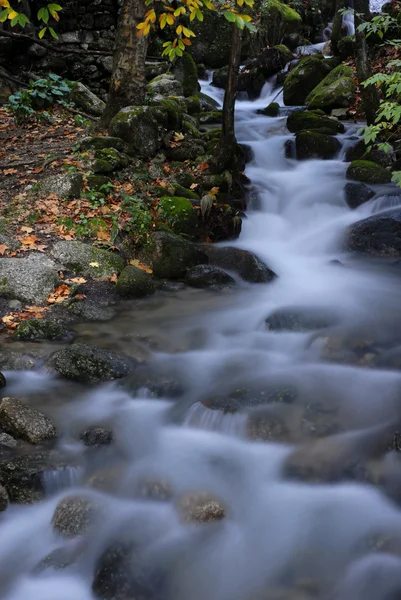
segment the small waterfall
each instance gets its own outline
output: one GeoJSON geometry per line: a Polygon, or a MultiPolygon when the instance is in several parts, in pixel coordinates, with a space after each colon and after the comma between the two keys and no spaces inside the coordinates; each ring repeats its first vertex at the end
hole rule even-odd
{"type": "Polygon", "coordinates": [[[65,489],[79,485],[82,474],[82,468],[74,466],[66,466],[64,467],[59,467],[55,469],[47,471],[42,474],[42,482],[46,496],[50,496],[65,489]]]}
{"type": "Polygon", "coordinates": [[[190,407],[184,420],[184,425],[197,428],[213,431],[219,431],[240,437],[245,435],[247,419],[247,415],[239,412],[229,413],[225,413],[219,410],[210,409],[197,401],[190,407]]]}

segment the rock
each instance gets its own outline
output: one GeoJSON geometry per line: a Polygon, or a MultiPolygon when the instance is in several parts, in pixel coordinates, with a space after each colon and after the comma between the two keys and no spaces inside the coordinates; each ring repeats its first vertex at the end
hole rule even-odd
{"type": "Polygon", "coordinates": [[[166,149],[166,153],[167,157],[170,161],[175,161],[182,162],[186,160],[195,160],[200,157],[204,156],[206,148],[203,141],[198,139],[193,139],[186,137],[180,145],[174,146],[169,145],[166,149]]]}
{"type": "Polygon", "coordinates": [[[342,61],[346,60],[350,57],[354,57],[355,49],[355,36],[345,36],[338,41],[337,47],[339,56],[342,61]]]}
{"type": "Polygon", "coordinates": [[[86,446],[95,446],[108,445],[112,442],[113,434],[111,430],[106,429],[99,427],[91,428],[86,430],[81,434],[80,438],[86,446]]]}
{"type": "Polygon", "coordinates": [[[47,49],[42,46],[38,45],[40,44],[33,43],[33,44],[29,46],[27,53],[29,57],[35,60],[42,58],[47,54],[47,49]]]}
{"type": "Polygon", "coordinates": [[[346,120],[348,117],[348,109],[346,108],[336,108],[331,110],[331,116],[337,119],[344,120],[346,120]]]}
{"type": "Polygon", "coordinates": [[[338,139],[330,135],[322,134],[315,131],[302,131],[297,134],[295,139],[296,149],[296,155],[299,161],[300,160],[316,158],[321,159],[331,159],[338,153],[341,147],[341,144],[338,139]]]}
{"type": "Polygon", "coordinates": [[[167,224],[174,232],[179,234],[182,233],[190,235],[193,237],[195,236],[198,223],[198,216],[193,207],[189,199],[182,197],[172,196],[174,197],[164,196],[160,198],[157,210],[159,219],[167,224]]]}
{"type": "Polygon", "coordinates": [[[0,436],[0,446],[4,448],[7,448],[12,449],[18,447],[19,443],[10,435],[6,433],[1,433],[0,436]]]}
{"type": "Polygon", "coordinates": [[[185,281],[189,286],[197,288],[212,288],[219,289],[225,287],[231,287],[236,285],[236,281],[221,268],[208,265],[198,265],[188,270],[185,279],[185,281]]]}
{"type": "Polygon", "coordinates": [[[81,141],[79,145],[82,150],[92,149],[97,150],[101,150],[105,149],[112,148],[120,152],[127,152],[127,144],[121,139],[117,137],[107,136],[91,136],[85,138],[81,141]]]}
{"type": "Polygon", "coordinates": [[[292,33],[284,35],[282,41],[283,44],[289,48],[289,50],[293,51],[298,47],[302,45],[303,45],[302,38],[300,34],[296,32],[297,33],[292,33]]]}
{"type": "Polygon", "coordinates": [[[200,125],[212,124],[216,124],[221,123],[222,117],[222,111],[220,110],[213,110],[215,111],[201,113],[199,120],[200,125]]]}
{"type": "Polygon", "coordinates": [[[181,172],[175,174],[174,177],[174,181],[181,186],[188,189],[196,181],[194,175],[185,171],[181,171],[181,172]]]}
{"type": "Polygon", "coordinates": [[[299,106],[304,104],[307,96],[326,76],[331,70],[330,66],[326,64],[325,60],[312,56],[303,59],[293,68],[285,79],[283,91],[284,104],[299,106]]]}
{"type": "Polygon", "coordinates": [[[287,121],[287,128],[292,133],[297,133],[303,130],[318,130],[318,132],[328,134],[335,135],[338,133],[343,133],[345,130],[344,125],[336,120],[314,111],[297,111],[289,114],[287,121]]]}
{"type": "Polygon", "coordinates": [[[271,281],[276,278],[276,274],[253,253],[245,250],[233,247],[222,247],[206,246],[205,249],[209,257],[210,264],[239,274],[243,280],[253,283],[266,283],[271,281]]]}
{"type": "Polygon", "coordinates": [[[109,251],[100,249],[78,241],[60,241],[55,244],[50,252],[53,258],[66,267],[74,272],[93,279],[106,279],[116,273],[120,273],[124,267],[124,261],[119,255],[109,251]]]}
{"type": "Polygon", "coordinates": [[[363,182],[369,184],[382,184],[391,182],[391,173],[383,167],[371,161],[357,160],[351,163],[348,168],[346,174],[347,179],[350,179],[363,182]]]}
{"type": "MultiPolygon", "coordinates": [[[[190,115],[196,115],[200,113],[201,111],[201,103],[200,99],[198,95],[193,95],[191,96],[186,98],[187,113],[190,115]]],[[[211,105],[211,109],[212,111],[215,106],[211,105]]]]}
{"type": "Polygon", "coordinates": [[[282,418],[280,418],[270,406],[263,406],[250,409],[248,414],[247,429],[247,437],[253,440],[287,443],[290,441],[290,433],[282,418]]]}
{"type": "Polygon", "coordinates": [[[328,112],[336,108],[348,108],[355,101],[356,87],[352,69],[343,65],[339,65],[330,72],[309,94],[306,99],[306,106],[310,109],[321,109],[328,112]]]}
{"type": "Polygon", "coordinates": [[[345,197],[345,201],[351,209],[355,209],[362,204],[370,200],[376,193],[362,183],[347,183],[344,188],[345,197]]]}
{"type": "Polygon", "coordinates": [[[56,351],[46,358],[45,364],[48,368],[52,369],[62,377],[75,381],[92,384],[117,379],[124,377],[133,371],[137,364],[136,360],[123,354],[99,348],[85,344],[73,344],[68,347],[56,351]]]}
{"type": "Polygon", "coordinates": [[[149,241],[140,254],[140,260],[151,267],[156,277],[171,279],[179,279],[183,277],[188,269],[199,264],[207,264],[208,258],[204,251],[195,245],[177,236],[163,232],[156,232],[149,235],[149,241]]]}
{"type": "Polygon", "coordinates": [[[209,112],[215,110],[219,108],[219,106],[218,102],[209,96],[201,92],[198,95],[200,101],[201,107],[202,112],[209,112]]]}
{"type": "MultiPolygon", "coordinates": [[[[238,91],[245,91],[251,99],[258,97],[267,79],[273,75],[279,73],[289,61],[293,60],[293,54],[284,46],[280,45],[272,48],[265,48],[256,58],[251,60],[246,63],[246,69],[240,70],[238,81],[238,91]]],[[[225,88],[227,75],[224,82],[224,75],[221,82],[225,84],[218,86],[225,88]]]]}
{"type": "Polygon", "coordinates": [[[44,256],[38,254],[31,254],[26,258],[4,258],[0,259],[0,293],[12,298],[16,298],[26,303],[39,304],[46,302],[49,295],[59,283],[59,278],[58,273],[60,266],[44,256]]]}
{"type": "Polygon", "coordinates": [[[401,257],[401,209],[395,209],[381,214],[374,215],[353,224],[348,228],[346,244],[348,249],[352,251],[379,257],[401,257]]]}
{"type": "Polygon", "coordinates": [[[95,116],[101,116],[105,108],[105,103],[88,89],[87,87],[80,82],[77,82],[74,86],[71,91],[70,96],[71,101],[88,113],[95,116]]]}
{"type": "Polygon", "coordinates": [[[302,332],[327,328],[337,323],[337,317],[331,311],[317,307],[288,307],[273,312],[265,321],[267,328],[272,331],[285,331],[302,332]]]}
{"type": "Polygon", "coordinates": [[[184,95],[182,83],[176,79],[174,77],[172,74],[165,73],[158,76],[148,83],[148,94],[151,96],[182,96],[184,95]]]}
{"type": "Polygon", "coordinates": [[[111,122],[109,130],[111,135],[122,139],[130,145],[130,153],[141,158],[148,159],[155,155],[161,147],[161,136],[156,115],[157,108],[150,106],[130,106],[124,108],[118,112],[111,122]]]}
{"type": "Polygon", "coordinates": [[[111,184],[112,182],[110,178],[104,175],[100,175],[99,174],[95,175],[88,175],[87,178],[88,186],[91,190],[96,191],[102,191],[103,186],[105,186],[111,184]]]}
{"type": "Polygon", "coordinates": [[[66,174],[60,174],[48,177],[42,180],[38,185],[38,195],[42,197],[54,194],[61,198],[79,198],[83,190],[84,184],[82,175],[77,173],[70,174],[64,173],[66,174]]]}
{"type": "Polygon", "coordinates": [[[261,110],[261,113],[267,116],[274,117],[278,116],[280,111],[280,105],[276,102],[271,102],[266,108],[261,110]]]}
{"type": "Polygon", "coordinates": [[[0,350],[0,368],[6,370],[29,370],[34,368],[37,364],[38,360],[42,359],[44,355],[44,351],[38,351],[34,352],[30,351],[29,354],[24,352],[11,352],[7,350],[0,350]]]}
{"type": "Polygon", "coordinates": [[[129,163],[129,159],[126,155],[121,153],[114,148],[106,148],[102,149],[96,150],[95,155],[95,160],[93,164],[92,169],[95,174],[106,174],[127,167],[129,163]]]}
{"type": "Polygon", "coordinates": [[[12,237],[8,235],[4,234],[0,234],[0,244],[4,244],[6,245],[8,249],[13,251],[18,249],[21,247],[21,243],[19,241],[12,237]]]}
{"type": "Polygon", "coordinates": [[[124,268],[119,277],[115,288],[117,293],[124,298],[139,298],[153,294],[155,291],[155,286],[151,275],[140,269],[134,266],[128,266],[124,268]]]}
{"type": "Polygon", "coordinates": [[[188,52],[184,52],[183,56],[177,60],[174,69],[174,74],[177,80],[181,83],[184,96],[189,97],[195,95],[199,90],[197,67],[193,58],[188,52]]]}
{"type": "Polygon", "coordinates": [[[3,398],[0,402],[0,426],[3,431],[17,438],[19,438],[32,444],[37,444],[47,440],[53,440],[58,436],[57,431],[53,423],[44,415],[38,411],[26,405],[18,399],[12,398],[3,398]]]}
{"type": "Polygon", "coordinates": [[[6,489],[3,485],[0,485],[0,512],[4,512],[8,507],[9,503],[9,498],[8,493],[6,489]]]}
{"type": "Polygon", "coordinates": [[[183,521],[189,523],[201,523],[213,521],[219,521],[225,517],[225,509],[219,501],[208,493],[196,493],[185,495],[178,499],[177,504],[178,513],[183,521]]]}
{"type": "Polygon", "coordinates": [[[3,373],[0,372],[0,389],[4,388],[5,386],[6,388],[6,379],[3,373]]]}
{"type": "MultiPolygon", "coordinates": [[[[171,189],[171,191],[175,197],[179,197],[184,198],[189,200],[193,200],[200,201],[200,197],[198,193],[191,191],[193,190],[188,189],[177,183],[178,184],[172,184],[171,189]]],[[[168,189],[169,193],[170,191],[170,186],[168,189]]]]}
{"type": "Polygon", "coordinates": [[[72,313],[79,319],[83,321],[109,321],[115,316],[115,312],[112,308],[108,307],[100,306],[94,302],[87,300],[75,302],[69,305],[68,310],[72,313]]]}
{"type": "Polygon", "coordinates": [[[359,140],[352,146],[348,148],[345,154],[345,162],[352,162],[358,160],[364,160],[373,162],[385,167],[392,167],[394,158],[393,152],[386,152],[377,148],[368,149],[363,140],[359,140]]]}
{"type": "Polygon", "coordinates": [[[52,526],[57,532],[68,538],[73,538],[87,533],[94,519],[96,512],[96,507],[93,502],[87,498],[78,496],[67,496],[60,501],[55,510],[52,520],[52,526]]]}
{"type": "Polygon", "coordinates": [[[73,334],[67,330],[64,326],[57,322],[41,319],[30,319],[21,322],[14,332],[13,337],[20,340],[36,341],[45,340],[57,340],[70,339],[73,334]]]}
{"type": "Polygon", "coordinates": [[[302,19],[298,12],[278,0],[264,0],[261,5],[260,13],[261,13],[259,29],[260,33],[269,45],[272,46],[279,44],[284,36],[293,33],[297,32],[302,25],[302,19]]]}
{"type": "Polygon", "coordinates": [[[168,98],[158,97],[153,100],[152,106],[155,118],[161,126],[170,130],[179,130],[182,126],[183,118],[186,105],[177,98],[168,98]]]}

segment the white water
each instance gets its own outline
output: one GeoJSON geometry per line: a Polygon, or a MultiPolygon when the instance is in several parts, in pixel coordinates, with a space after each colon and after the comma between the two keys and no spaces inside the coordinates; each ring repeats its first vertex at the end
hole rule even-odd
{"type": "MultiPolygon", "coordinates": [[[[255,157],[246,170],[258,199],[249,209],[237,246],[252,250],[278,274],[277,280],[265,285],[243,286],[237,294],[176,326],[204,330],[203,342],[195,348],[155,354],[155,362],[169,373],[178,373],[187,390],[182,401],[184,426],[177,425],[177,407],[168,401],[134,398],[111,384],[77,397],[58,409],[58,424],[63,435],[61,445],[83,460],[83,470],[56,471],[47,475],[47,490],[57,494],[35,507],[12,507],[0,520],[0,597],[5,600],[93,600],[92,583],[98,559],[115,542],[135,543],[136,555],[128,569],[135,577],[142,567],[155,590],[140,597],[173,600],[248,600],[268,597],[268,590],[293,588],[306,579],[318,587],[318,598],[388,600],[390,592],[400,591],[399,558],[390,553],[374,553],[376,540],[393,536],[398,543],[401,535],[401,512],[386,496],[368,485],[349,483],[307,485],[284,478],[284,463],[298,450],[297,442],[309,438],[299,430],[310,407],[317,404],[325,414],[339,414],[343,429],[357,430],[351,437],[331,437],[328,443],[346,456],[366,451],[358,447],[359,429],[365,442],[374,430],[365,429],[400,417],[400,373],[325,362],[320,359],[322,339],[311,343],[309,334],[268,332],[263,320],[276,309],[288,306],[323,308],[338,316],[343,331],[366,337],[393,330],[399,318],[400,282],[382,269],[350,261],[341,248],[345,230],[354,221],[383,208],[375,198],[355,212],[350,211],[343,200],[346,164],[339,160],[295,162],[284,157],[283,143],[290,138],[283,119],[257,115],[255,111],[277,96],[273,81],[267,83],[258,101],[237,103],[237,134],[240,141],[251,146],[255,157]],[[283,385],[296,388],[299,395],[294,407],[278,402],[267,405],[270,414],[285,420],[292,433],[285,444],[246,441],[247,418],[255,414],[252,410],[224,414],[206,407],[211,397],[234,397],[237,391],[283,385]],[[84,486],[88,452],[71,438],[78,427],[105,425],[114,430],[115,444],[102,455],[95,468],[119,468],[120,477],[105,493],[84,486]],[[102,510],[93,527],[78,541],[64,539],[52,530],[51,519],[61,497],[72,493],[92,499],[102,510]],[[195,491],[209,491],[226,507],[226,518],[216,523],[190,525],[180,520],[175,503],[183,494],[195,491]],[[167,481],[172,493],[171,501],[144,500],[139,493],[144,480],[167,481]],[[36,568],[56,548],[70,558],[65,568],[36,568]],[[331,263],[333,259],[344,261],[345,266],[331,263]],[[82,483],[82,488],[61,489],[82,483]]],[[[222,92],[205,83],[203,90],[221,102],[222,92]]],[[[38,375],[35,387],[40,390],[55,382],[38,375]]],[[[20,381],[10,378],[10,394],[22,388],[20,381]]],[[[139,596],[130,590],[114,600],[130,600],[139,596]]],[[[368,455],[374,441],[365,448],[368,455]]]]}

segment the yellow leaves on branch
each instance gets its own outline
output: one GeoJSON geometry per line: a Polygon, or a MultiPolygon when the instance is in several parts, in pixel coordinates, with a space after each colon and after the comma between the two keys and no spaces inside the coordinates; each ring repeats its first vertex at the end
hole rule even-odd
{"type": "Polygon", "coordinates": [[[158,25],[163,30],[166,26],[175,27],[176,38],[163,44],[163,50],[162,55],[167,56],[172,60],[183,55],[186,46],[191,45],[191,38],[195,37],[195,33],[180,21],[181,18],[188,19],[192,23],[195,19],[203,22],[204,16],[203,11],[207,10],[212,11],[217,11],[225,17],[229,21],[235,24],[238,28],[242,29],[246,28],[252,31],[257,31],[252,22],[252,17],[237,9],[243,7],[252,8],[254,4],[254,0],[236,0],[233,6],[229,1],[215,0],[177,0],[178,7],[174,8],[170,6],[169,0],[145,0],[146,6],[154,5],[148,11],[145,16],[144,21],[137,25],[138,32],[138,36],[145,36],[149,34],[151,29],[158,25]],[[159,6],[161,11],[156,11],[159,6]]]}

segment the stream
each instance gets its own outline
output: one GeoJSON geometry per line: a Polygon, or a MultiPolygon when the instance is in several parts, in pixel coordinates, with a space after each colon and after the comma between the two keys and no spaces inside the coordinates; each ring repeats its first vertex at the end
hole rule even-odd
{"type": "MultiPolygon", "coordinates": [[[[155,396],[145,384],[135,395],[117,383],[89,389],[58,381],[43,371],[8,373],[8,396],[16,395],[50,414],[62,434],[58,445],[71,456],[71,467],[46,474],[47,499],[35,506],[12,506],[0,518],[0,598],[7,600],[94,600],[92,582],[107,551],[111,558],[103,569],[117,570],[106,592],[109,599],[224,600],[306,600],[310,598],[353,600],[394,600],[401,595],[401,511],[389,495],[370,484],[381,477],[401,487],[401,463],[397,452],[381,448],[381,435],[388,425],[400,422],[401,372],[369,367],[372,343],[385,345],[399,333],[401,318],[399,270],[354,258],[342,249],[346,229],[351,223],[395,205],[400,199],[391,187],[377,188],[377,196],[352,212],[344,201],[345,170],[344,151],[358,133],[359,124],[346,124],[346,132],[338,136],[343,147],[336,159],[297,161],[285,157],[284,144],[293,137],[286,128],[286,116],[271,118],[255,112],[280,98],[272,80],[266,84],[258,101],[237,101],[237,138],[252,149],[253,158],[245,171],[251,181],[249,206],[237,246],[255,252],[279,277],[269,284],[239,284],[236,289],[220,292],[184,288],[156,294],[155,298],[129,303],[111,322],[79,325],[77,340],[135,354],[152,365],[164,381],[176,380],[184,391],[175,401],[155,396]],[[53,531],[52,516],[61,499],[73,495],[95,507],[93,520],[85,536],[65,538],[53,531]],[[224,507],[225,518],[208,523],[187,523],[176,509],[181,497],[206,491],[224,507]],[[304,312],[311,318],[330,322],[328,327],[311,331],[268,329],[265,319],[288,309],[304,312]],[[92,452],[76,439],[78,431],[95,425],[111,428],[115,442],[92,452]],[[166,493],[143,494],[143,486],[155,481],[166,493]],[[124,576],[112,559],[117,553],[124,556],[124,576]],[[97,488],[92,482],[99,472],[105,484],[97,488]],[[122,590],[113,587],[118,576],[124,579],[122,590]],[[354,457],[362,467],[354,471],[354,457]]],[[[223,92],[204,80],[202,90],[221,103],[223,92]]]]}

